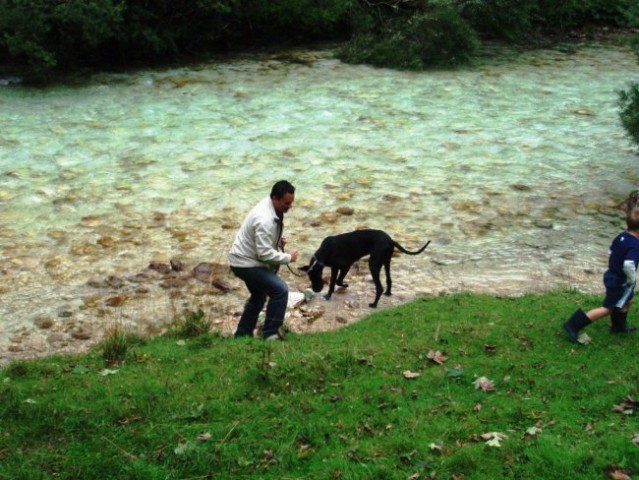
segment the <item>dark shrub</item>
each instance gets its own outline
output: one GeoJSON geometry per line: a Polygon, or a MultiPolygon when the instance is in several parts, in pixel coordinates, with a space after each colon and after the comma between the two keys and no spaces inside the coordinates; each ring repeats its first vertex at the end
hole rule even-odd
{"type": "Polygon", "coordinates": [[[628,90],[624,90],[619,93],[620,118],[623,126],[634,142],[639,146],[639,83],[635,83],[630,86],[628,90]]]}
{"type": "Polygon", "coordinates": [[[538,0],[457,0],[456,4],[462,17],[483,37],[521,43],[529,39],[534,30],[534,23],[538,0]]]}
{"type": "Polygon", "coordinates": [[[453,7],[447,4],[438,4],[437,8],[408,14],[401,12],[393,18],[384,20],[374,28],[355,34],[352,40],[337,55],[345,61],[353,63],[367,63],[377,66],[402,69],[422,69],[432,66],[442,66],[461,65],[469,62],[479,47],[479,41],[475,32],[457,13],[453,7]]]}

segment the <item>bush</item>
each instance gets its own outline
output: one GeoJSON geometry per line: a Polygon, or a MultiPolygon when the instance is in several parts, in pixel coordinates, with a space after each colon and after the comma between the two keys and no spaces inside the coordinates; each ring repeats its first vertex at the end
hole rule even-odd
{"type": "Polygon", "coordinates": [[[204,313],[200,308],[196,311],[185,311],[184,314],[183,319],[175,321],[171,326],[168,333],[169,336],[182,339],[193,338],[204,335],[210,332],[212,326],[209,320],[206,319],[204,313]]]}
{"type": "Polygon", "coordinates": [[[39,77],[45,75],[59,65],[67,68],[81,63],[92,56],[94,52],[113,39],[116,31],[122,20],[123,3],[116,0],[58,1],[43,0],[0,0],[0,50],[17,64],[25,67],[28,73],[39,77]]]}
{"type": "Polygon", "coordinates": [[[536,8],[538,4],[538,0],[523,0],[519,1],[505,0],[457,0],[457,7],[461,16],[481,35],[485,37],[520,43],[528,39],[534,30],[534,23],[536,8]]]}
{"type": "Polygon", "coordinates": [[[619,97],[620,117],[623,126],[634,142],[639,146],[639,83],[634,83],[626,90],[619,92],[619,97]]]}
{"type": "Polygon", "coordinates": [[[112,364],[117,364],[125,359],[128,351],[128,346],[127,337],[122,327],[118,324],[114,324],[106,333],[104,338],[100,345],[102,356],[107,363],[112,364]]]}
{"type": "Polygon", "coordinates": [[[354,7],[352,0],[253,0],[241,10],[242,25],[247,27],[247,38],[252,38],[253,41],[282,42],[286,40],[328,40],[342,37],[350,34],[352,11],[354,7]]]}
{"type": "Polygon", "coordinates": [[[457,13],[451,5],[442,3],[430,11],[421,11],[408,15],[402,12],[390,20],[384,19],[372,29],[369,25],[365,31],[357,34],[346,46],[337,53],[342,60],[353,63],[368,63],[373,65],[393,68],[418,70],[433,66],[443,66],[468,64],[479,47],[479,41],[475,32],[457,13]]]}
{"type": "Polygon", "coordinates": [[[626,27],[635,27],[639,25],[639,4],[634,0],[570,0],[559,2],[552,0],[538,0],[537,21],[543,30],[563,33],[573,29],[580,29],[599,26],[626,27]]]}

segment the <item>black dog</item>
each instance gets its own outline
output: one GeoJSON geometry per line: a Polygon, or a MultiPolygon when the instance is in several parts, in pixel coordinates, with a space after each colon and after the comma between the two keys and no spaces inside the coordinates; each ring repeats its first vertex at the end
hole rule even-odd
{"type": "Polygon", "coordinates": [[[353,263],[366,255],[370,254],[369,266],[376,289],[375,301],[368,305],[375,309],[383,291],[379,276],[383,265],[385,269],[387,286],[385,294],[391,296],[391,286],[390,263],[395,247],[405,254],[414,255],[421,254],[431,242],[429,241],[418,251],[412,252],[407,250],[394,240],[385,232],[380,230],[364,229],[325,238],[311,260],[310,264],[299,269],[307,272],[314,292],[320,292],[324,285],[322,274],[324,266],[331,267],[331,278],[328,292],[324,297],[329,300],[336,286],[347,287],[344,279],[353,263]]]}

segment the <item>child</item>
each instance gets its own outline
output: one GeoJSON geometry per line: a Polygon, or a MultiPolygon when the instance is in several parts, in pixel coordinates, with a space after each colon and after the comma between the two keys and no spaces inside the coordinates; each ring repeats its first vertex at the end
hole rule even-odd
{"type": "Polygon", "coordinates": [[[576,342],[581,329],[593,322],[610,314],[612,320],[611,333],[628,333],[634,331],[635,327],[626,323],[628,311],[632,302],[636,281],[637,265],[639,261],[639,191],[633,191],[626,201],[626,219],[627,229],[618,235],[613,241],[610,248],[608,268],[603,277],[606,294],[602,306],[584,313],[582,309],[578,309],[563,325],[571,341],[576,342]]]}

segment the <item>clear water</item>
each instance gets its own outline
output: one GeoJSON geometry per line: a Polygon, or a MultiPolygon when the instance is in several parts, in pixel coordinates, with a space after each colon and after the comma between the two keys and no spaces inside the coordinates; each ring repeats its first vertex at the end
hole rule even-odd
{"type": "Polygon", "coordinates": [[[85,294],[88,278],[139,271],[153,259],[179,257],[188,262],[224,262],[230,242],[246,211],[283,177],[297,186],[297,202],[287,218],[288,241],[308,259],[324,236],[364,226],[384,229],[410,249],[432,240],[427,260],[405,260],[405,268],[394,271],[397,286],[428,284],[433,292],[458,289],[491,291],[551,288],[559,281],[582,288],[598,289],[610,239],[623,227],[621,212],[613,208],[639,180],[639,158],[618,121],[617,92],[639,78],[639,66],[631,51],[589,45],[572,54],[551,50],[525,54],[514,60],[467,71],[402,72],[341,64],[327,52],[296,52],[309,63],[291,63],[267,56],[169,70],[95,76],[87,85],[38,90],[12,86],[0,90],[0,338],[24,330],[39,315],[85,294]],[[350,217],[334,213],[340,206],[354,209],[350,217]]]}

